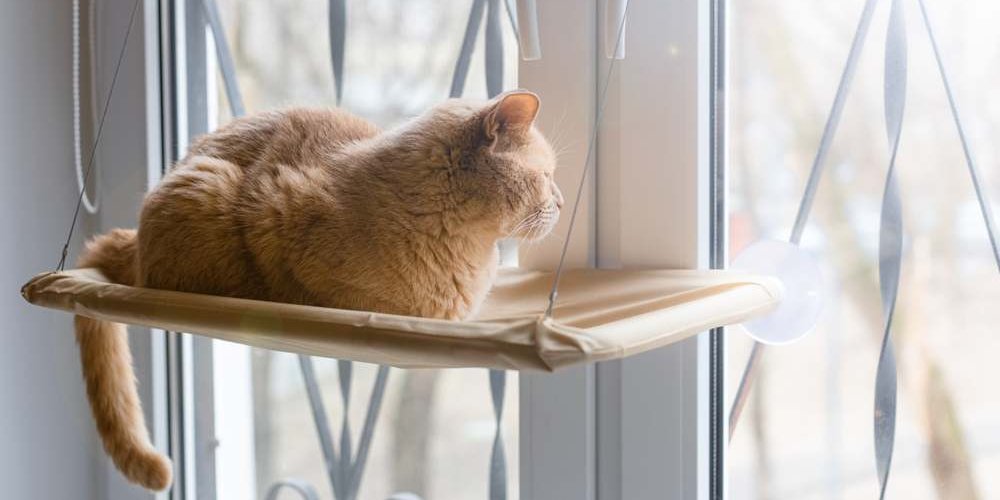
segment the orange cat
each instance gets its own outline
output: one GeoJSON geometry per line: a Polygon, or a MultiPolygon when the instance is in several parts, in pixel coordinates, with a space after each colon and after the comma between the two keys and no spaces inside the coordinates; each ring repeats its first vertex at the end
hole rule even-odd
{"type": "MultiPolygon", "coordinates": [[[[473,314],[490,289],[498,264],[497,241],[510,236],[533,239],[545,236],[555,224],[563,199],[551,176],[556,162],[551,147],[532,125],[540,104],[535,94],[515,90],[485,104],[450,99],[400,128],[385,132],[340,109],[296,109],[265,113],[237,120],[195,141],[186,156],[145,199],[138,230],[115,230],[91,240],[79,266],[99,268],[111,281],[135,286],[457,320],[473,314]]],[[[171,484],[171,463],[150,444],[135,386],[124,325],[77,316],[75,322],[89,400],[105,449],[127,479],[156,491],[171,484]]]]}

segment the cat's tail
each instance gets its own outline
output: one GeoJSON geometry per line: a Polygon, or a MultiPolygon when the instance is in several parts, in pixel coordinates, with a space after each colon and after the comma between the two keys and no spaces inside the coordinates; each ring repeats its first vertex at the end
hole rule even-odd
{"type": "MultiPolygon", "coordinates": [[[[106,451],[116,466],[127,479],[151,490],[163,490],[170,486],[172,479],[172,464],[167,457],[157,452],[151,444],[138,394],[126,329],[122,324],[79,316],[75,316],[75,329],[80,351],[82,368],[87,394],[98,431],[106,451]]],[[[78,263],[79,267],[98,268],[113,283],[136,285],[137,263],[136,231],[116,229],[106,234],[98,236],[89,242],[78,263]]]]}

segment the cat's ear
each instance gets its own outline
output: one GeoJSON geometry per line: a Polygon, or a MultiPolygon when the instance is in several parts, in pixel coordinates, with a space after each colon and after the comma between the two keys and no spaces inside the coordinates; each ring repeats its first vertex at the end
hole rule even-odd
{"type": "Polygon", "coordinates": [[[500,95],[491,101],[484,118],[483,124],[486,137],[493,143],[500,135],[511,133],[523,133],[530,129],[537,115],[540,105],[539,97],[534,93],[523,90],[514,90],[500,95]]]}

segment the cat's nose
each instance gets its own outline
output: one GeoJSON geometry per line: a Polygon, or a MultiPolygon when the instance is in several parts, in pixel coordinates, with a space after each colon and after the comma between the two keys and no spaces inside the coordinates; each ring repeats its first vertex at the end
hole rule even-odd
{"type": "Polygon", "coordinates": [[[562,194],[560,190],[553,183],[552,188],[554,201],[558,209],[562,208],[564,203],[564,199],[562,194]]]}

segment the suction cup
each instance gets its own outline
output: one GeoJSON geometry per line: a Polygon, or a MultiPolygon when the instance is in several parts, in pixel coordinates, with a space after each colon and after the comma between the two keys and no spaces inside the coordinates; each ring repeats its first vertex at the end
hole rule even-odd
{"type": "Polygon", "coordinates": [[[796,245],[786,242],[774,240],[762,240],[752,244],[740,253],[731,263],[730,269],[756,274],[774,276],[783,283],[785,290],[784,299],[777,309],[763,317],[744,323],[743,326],[751,337],[764,344],[779,345],[796,341],[808,334],[817,324],[825,302],[826,296],[822,272],[814,256],[796,245]]]}

